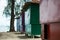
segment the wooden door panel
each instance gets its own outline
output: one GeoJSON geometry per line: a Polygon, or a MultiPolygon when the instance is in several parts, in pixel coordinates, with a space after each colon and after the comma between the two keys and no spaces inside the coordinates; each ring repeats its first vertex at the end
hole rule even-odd
{"type": "Polygon", "coordinates": [[[49,28],[47,29],[49,29],[48,36],[48,40],[60,40],[60,23],[53,23],[55,24],[50,24],[49,28]]]}

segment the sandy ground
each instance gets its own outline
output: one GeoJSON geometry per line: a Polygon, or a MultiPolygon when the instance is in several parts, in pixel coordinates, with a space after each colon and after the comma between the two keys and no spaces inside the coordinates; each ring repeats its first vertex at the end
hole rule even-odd
{"type": "Polygon", "coordinates": [[[1,32],[0,35],[0,40],[41,40],[41,38],[31,38],[25,37],[25,34],[21,34],[18,32],[11,32],[5,33],[7,32],[1,32]]]}

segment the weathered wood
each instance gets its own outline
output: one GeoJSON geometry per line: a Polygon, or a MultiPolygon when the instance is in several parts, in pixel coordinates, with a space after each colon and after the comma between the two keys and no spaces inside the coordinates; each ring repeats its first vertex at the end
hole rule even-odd
{"type": "Polygon", "coordinates": [[[60,23],[55,23],[53,24],[48,24],[50,25],[48,29],[49,33],[48,31],[48,40],[60,40],[60,23]]]}
{"type": "Polygon", "coordinates": [[[55,23],[51,24],[47,24],[47,26],[43,26],[42,27],[42,39],[46,40],[44,39],[51,40],[60,40],[60,23],[55,23]],[[44,31],[46,28],[45,27],[47,27],[47,29],[48,30],[45,32],[44,31]],[[47,36],[46,34],[44,34],[47,32],[47,36]],[[46,37],[47,37],[47,38],[46,39],[46,37]]]}

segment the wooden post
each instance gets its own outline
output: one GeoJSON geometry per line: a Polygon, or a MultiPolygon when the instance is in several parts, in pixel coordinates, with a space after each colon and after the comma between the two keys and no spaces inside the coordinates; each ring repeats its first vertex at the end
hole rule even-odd
{"type": "Polygon", "coordinates": [[[22,12],[22,32],[25,32],[25,14],[26,13],[22,12]]]}

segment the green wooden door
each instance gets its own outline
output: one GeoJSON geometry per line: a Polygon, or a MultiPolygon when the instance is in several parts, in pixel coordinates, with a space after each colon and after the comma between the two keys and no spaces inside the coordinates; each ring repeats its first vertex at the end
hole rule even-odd
{"type": "Polygon", "coordinates": [[[30,20],[29,20],[25,22],[27,23],[29,21],[30,23],[29,25],[29,22],[27,26],[26,24],[26,29],[25,27],[26,31],[27,34],[36,35],[40,35],[41,33],[41,24],[39,24],[39,4],[32,3],[29,7],[30,8],[27,8],[31,10],[27,13],[30,13],[30,18],[29,16],[30,20]]]}
{"type": "Polygon", "coordinates": [[[31,4],[30,8],[31,7],[30,19],[30,23],[33,24],[39,24],[39,4],[31,4]]]}
{"type": "Polygon", "coordinates": [[[32,30],[31,33],[33,35],[40,35],[41,33],[41,25],[39,24],[34,24],[30,26],[32,27],[31,30],[32,30]]]}

